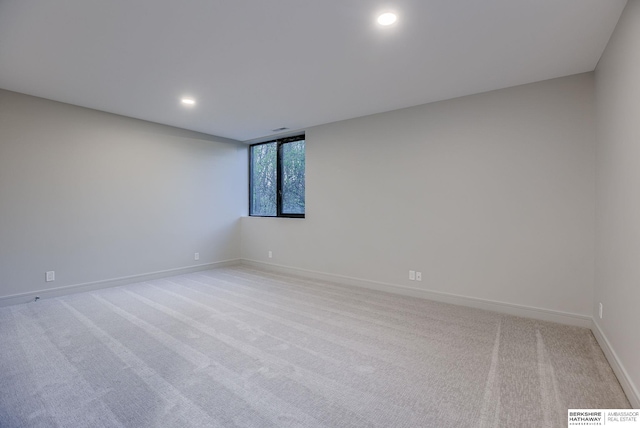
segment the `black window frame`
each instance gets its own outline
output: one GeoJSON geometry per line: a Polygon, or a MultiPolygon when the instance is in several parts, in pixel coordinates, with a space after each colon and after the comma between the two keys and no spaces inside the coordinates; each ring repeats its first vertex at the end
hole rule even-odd
{"type": "MultiPolygon", "coordinates": [[[[281,218],[305,218],[306,210],[306,194],[305,197],[305,213],[284,213],[282,210],[283,206],[282,173],[282,149],[284,144],[305,140],[305,159],[306,157],[306,141],[305,134],[293,136],[284,138],[280,138],[253,144],[249,146],[249,216],[254,217],[281,218]],[[276,215],[273,216],[252,214],[253,206],[252,202],[253,188],[253,164],[252,155],[254,146],[276,143],[276,180],[277,184],[276,195],[276,215]]],[[[306,167],[305,169],[305,182],[306,180],[306,167]]]]}

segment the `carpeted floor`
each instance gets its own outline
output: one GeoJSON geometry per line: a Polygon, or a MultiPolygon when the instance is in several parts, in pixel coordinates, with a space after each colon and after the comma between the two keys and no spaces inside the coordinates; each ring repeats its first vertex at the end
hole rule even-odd
{"type": "Polygon", "coordinates": [[[567,408],[625,408],[630,406],[603,354],[589,330],[503,315],[496,313],[258,271],[243,267],[231,267],[2,308],[0,308],[0,427],[446,427],[566,427],[567,408]]]}

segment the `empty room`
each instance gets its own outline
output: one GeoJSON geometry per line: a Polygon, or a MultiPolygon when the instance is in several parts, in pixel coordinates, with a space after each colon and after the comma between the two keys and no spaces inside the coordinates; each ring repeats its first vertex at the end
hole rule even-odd
{"type": "Polygon", "coordinates": [[[640,427],[640,182],[640,0],[598,0],[196,1],[0,0],[0,427],[526,427],[607,426],[640,427]]]}

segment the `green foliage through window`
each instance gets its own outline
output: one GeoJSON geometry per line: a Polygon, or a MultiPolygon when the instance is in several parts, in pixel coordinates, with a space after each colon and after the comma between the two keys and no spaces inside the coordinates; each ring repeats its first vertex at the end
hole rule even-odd
{"type": "Polygon", "coordinates": [[[250,215],[258,216],[304,217],[305,211],[305,143],[304,136],[298,136],[252,145],[250,149],[250,215]]]}

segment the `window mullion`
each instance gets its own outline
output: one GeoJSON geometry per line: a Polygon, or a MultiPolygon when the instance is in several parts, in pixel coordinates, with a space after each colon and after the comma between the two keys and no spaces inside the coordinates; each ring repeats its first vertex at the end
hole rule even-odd
{"type": "Polygon", "coordinates": [[[276,180],[277,184],[277,199],[276,197],[277,205],[277,216],[282,216],[283,212],[282,207],[282,202],[283,198],[282,191],[283,175],[281,157],[282,159],[282,142],[278,139],[277,144],[276,166],[277,170],[276,180]]]}

